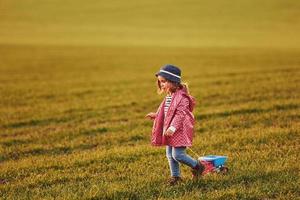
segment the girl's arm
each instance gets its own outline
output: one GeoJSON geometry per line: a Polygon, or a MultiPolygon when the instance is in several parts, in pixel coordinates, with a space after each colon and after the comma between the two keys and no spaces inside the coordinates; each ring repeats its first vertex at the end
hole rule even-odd
{"type": "Polygon", "coordinates": [[[177,130],[184,125],[183,124],[183,123],[186,113],[189,112],[189,103],[190,103],[188,99],[187,98],[183,98],[179,103],[176,109],[174,117],[171,122],[170,125],[170,127],[174,127],[176,131],[177,130]]]}

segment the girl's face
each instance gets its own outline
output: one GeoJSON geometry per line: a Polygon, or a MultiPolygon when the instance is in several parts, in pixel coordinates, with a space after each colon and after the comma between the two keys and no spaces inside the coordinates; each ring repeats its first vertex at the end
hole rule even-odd
{"type": "Polygon", "coordinates": [[[171,88],[173,88],[173,87],[172,83],[167,80],[163,77],[161,76],[156,77],[158,78],[158,83],[160,86],[161,90],[167,93],[169,93],[171,88]]]}

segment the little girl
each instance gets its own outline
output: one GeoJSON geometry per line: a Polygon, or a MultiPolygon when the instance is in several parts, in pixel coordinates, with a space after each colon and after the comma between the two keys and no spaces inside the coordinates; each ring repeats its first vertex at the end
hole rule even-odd
{"type": "Polygon", "coordinates": [[[194,121],[194,117],[192,113],[195,102],[194,98],[190,95],[186,84],[181,83],[181,71],[178,67],[171,65],[163,66],[158,73],[156,73],[158,89],[158,93],[166,93],[166,96],[160,105],[156,113],[151,112],[145,116],[153,120],[154,120],[151,141],[152,145],[157,146],[161,146],[166,145],[166,155],[168,160],[171,173],[171,177],[169,181],[169,185],[174,185],[181,181],[180,168],[179,163],[182,163],[192,168],[192,173],[194,178],[199,177],[203,172],[205,168],[200,162],[186,154],[186,147],[192,146],[193,133],[194,121]]]}

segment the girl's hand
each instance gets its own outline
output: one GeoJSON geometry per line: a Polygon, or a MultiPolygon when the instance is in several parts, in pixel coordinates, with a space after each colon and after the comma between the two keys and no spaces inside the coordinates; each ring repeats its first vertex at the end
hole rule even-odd
{"type": "Polygon", "coordinates": [[[163,133],[165,134],[163,135],[167,136],[171,136],[175,133],[171,130],[169,129],[163,133]]]}
{"type": "Polygon", "coordinates": [[[150,112],[152,113],[148,113],[145,117],[150,119],[153,120],[156,118],[156,113],[150,112]]]}

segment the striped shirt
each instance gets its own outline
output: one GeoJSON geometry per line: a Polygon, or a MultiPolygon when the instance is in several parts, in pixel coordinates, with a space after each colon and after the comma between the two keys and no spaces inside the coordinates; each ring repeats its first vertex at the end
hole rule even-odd
{"type": "MultiPolygon", "coordinates": [[[[172,95],[167,95],[166,98],[164,107],[164,111],[165,119],[167,114],[167,113],[172,101],[172,95]]],[[[176,130],[176,128],[172,126],[170,126],[169,129],[174,133],[176,130]]],[[[166,131],[166,127],[164,127],[164,132],[166,131]]]]}
{"type": "Polygon", "coordinates": [[[164,107],[164,111],[165,117],[170,106],[172,100],[172,96],[171,95],[167,95],[166,98],[164,107]]]}

